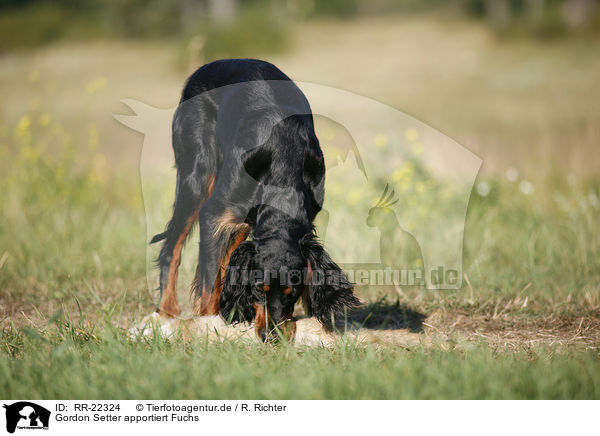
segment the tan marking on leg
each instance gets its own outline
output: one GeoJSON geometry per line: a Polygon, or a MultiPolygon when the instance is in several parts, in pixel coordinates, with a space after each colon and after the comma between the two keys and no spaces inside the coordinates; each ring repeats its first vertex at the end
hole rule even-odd
{"type": "Polygon", "coordinates": [[[207,180],[207,193],[204,200],[205,201],[211,196],[215,186],[216,176],[214,173],[210,175],[209,176],[207,180]]]}
{"type": "Polygon", "coordinates": [[[247,225],[241,230],[239,231],[234,240],[227,249],[220,263],[220,267],[218,269],[213,290],[204,300],[206,301],[203,307],[201,307],[201,315],[216,315],[220,312],[220,307],[219,303],[220,295],[223,289],[223,283],[232,253],[247,237],[249,233],[249,229],[247,225]]]}
{"type": "Polygon", "coordinates": [[[264,331],[266,327],[267,317],[266,310],[265,306],[259,304],[255,302],[253,305],[256,313],[254,321],[255,327],[255,332],[258,338],[262,340],[261,336],[264,331]]]}
{"type": "Polygon", "coordinates": [[[218,236],[219,234],[231,229],[231,227],[238,227],[240,224],[239,219],[235,216],[233,212],[229,210],[225,210],[216,220],[215,224],[214,233],[215,236],[218,236]]]}
{"type": "MultiPolygon", "coordinates": [[[[239,219],[230,210],[226,210],[215,220],[214,237],[218,237],[220,233],[226,232],[232,235],[237,235],[233,243],[225,249],[222,259],[219,260],[219,265],[216,275],[216,279],[212,289],[203,288],[199,298],[195,301],[193,310],[195,315],[205,316],[206,315],[215,315],[219,313],[219,300],[222,289],[222,284],[231,254],[239,244],[245,240],[250,230],[248,223],[241,223],[239,219]]],[[[199,286],[196,282],[194,287],[199,286]]],[[[199,278],[197,275],[195,281],[199,278]]]]}
{"type": "Polygon", "coordinates": [[[212,194],[214,189],[216,177],[214,173],[207,178],[207,193],[204,199],[195,211],[193,215],[189,218],[183,231],[180,235],[173,250],[172,257],[169,267],[167,286],[164,291],[162,301],[158,310],[159,314],[174,317],[178,316],[181,312],[178,302],[177,295],[177,289],[178,269],[181,262],[181,252],[185,241],[194,223],[198,218],[200,208],[212,194]]]}
{"type": "Polygon", "coordinates": [[[182,232],[179,237],[173,250],[172,257],[169,267],[168,278],[166,289],[164,291],[162,301],[158,310],[161,315],[165,315],[171,317],[177,317],[181,312],[178,302],[177,295],[177,286],[178,270],[181,260],[181,254],[184,243],[192,227],[198,216],[198,208],[188,220],[182,232]]]}

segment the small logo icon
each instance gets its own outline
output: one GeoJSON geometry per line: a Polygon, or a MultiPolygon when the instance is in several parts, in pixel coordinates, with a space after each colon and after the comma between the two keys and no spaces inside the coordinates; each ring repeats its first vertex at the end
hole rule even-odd
{"type": "Polygon", "coordinates": [[[34,403],[22,401],[14,403],[11,405],[2,405],[6,410],[6,428],[9,433],[14,433],[16,429],[48,429],[51,412],[45,408],[34,403]]]}

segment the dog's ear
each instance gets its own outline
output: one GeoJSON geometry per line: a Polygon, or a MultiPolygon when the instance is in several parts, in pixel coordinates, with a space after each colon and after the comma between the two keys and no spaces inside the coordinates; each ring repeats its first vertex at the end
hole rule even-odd
{"type": "Polygon", "coordinates": [[[315,316],[325,327],[332,327],[332,322],[343,320],[347,309],[353,308],[359,305],[359,300],[353,295],[353,285],[348,280],[345,274],[340,268],[330,257],[320,243],[314,239],[313,235],[307,235],[300,242],[303,254],[308,262],[308,288],[303,297],[303,301],[307,315],[315,316]]]}
{"type": "Polygon", "coordinates": [[[231,255],[223,284],[223,288],[220,297],[220,312],[226,322],[242,322],[246,321],[251,322],[255,316],[255,310],[252,304],[256,301],[260,301],[261,296],[255,283],[252,282],[252,276],[251,271],[254,258],[256,254],[256,243],[253,241],[245,241],[238,246],[231,255]]]}

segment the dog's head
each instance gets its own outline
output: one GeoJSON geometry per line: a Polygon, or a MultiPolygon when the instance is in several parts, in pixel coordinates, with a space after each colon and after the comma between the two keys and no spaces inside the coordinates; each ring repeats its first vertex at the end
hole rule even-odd
{"type": "Polygon", "coordinates": [[[359,302],[352,293],[353,287],[337,264],[333,262],[322,246],[310,233],[299,241],[291,242],[275,239],[263,241],[245,241],[232,254],[226,274],[220,299],[221,315],[230,322],[254,321],[257,336],[263,340],[276,338],[279,332],[290,338],[295,331],[292,319],[295,304],[302,297],[307,315],[316,317],[325,327],[330,327],[333,320],[343,318],[347,308],[355,307],[359,302]]]}

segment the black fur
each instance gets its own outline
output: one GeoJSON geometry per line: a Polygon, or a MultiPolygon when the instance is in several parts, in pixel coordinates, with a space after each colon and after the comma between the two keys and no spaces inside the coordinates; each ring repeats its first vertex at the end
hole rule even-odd
{"type": "Polygon", "coordinates": [[[358,306],[360,301],[353,295],[353,285],[348,281],[346,276],[337,264],[333,261],[319,242],[310,233],[301,240],[302,251],[312,270],[308,285],[308,300],[310,313],[326,326],[330,326],[337,320],[343,320],[346,315],[346,310],[358,306]]]}
{"type": "Polygon", "coordinates": [[[225,277],[224,290],[221,295],[220,300],[220,310],[227,322],[236,322],[253,321],[255,314],[253,303],[257,302],[264,304],[265,295],[261,292],[258,284],[241,276],[252,270],[252,264],[256,251],[256,243],[253,241],[244,241],[234,252],[230,260],[230,266],[225,277]],[[233,264],[238,268],[230,268],[233,264]]]}
{"type": "Polygon", "coordinates": [[[266,304],[270,319],[275,323],[290,316],[294,305],[305,290],[305,284],[290,280],[286,271],[307,271],[309,261],[313,270],[331,271],[337,280],[324,284],[309,284],[310,303],[314,314],[325,324],[357,303],[350,284],[342,272],[313,237],[313,222],[323,203],[325,172],[324,159],[314,129],[312,113],[304,95],[285,74],[273,65],[263,61],[247,59],[219,60],[203,66],[188,79],[173,121],[173,145],[177,170],[177,186],[173,217],[164,232],[155,236],[151,242],[165,240],[158,260],[161,272],[161,292],[167,281],[174,247],[191,217],[197,212],[200,226],[200,249],[194,289],[198,298],[203,291],[212,292],[220,260],[243,224],[251,229],[251,241],[242,242],[232,254],[220,297],[220,312],[225,319],[234,321],[251,320],[255,316],[254,303],[266,304]],[[219,225],[225,215],[232,224],[221,231],[219,225]],[[270,274],[259,278],[247,274],[258,271],[270,274]],[[265,292],[265,279],[272,280],[269,292],[265,292]],[[240,283],[241,273],[245,269],[247,281],[240,283]],[[213,179],[215,190],[208,191],[213,179]],[[232,84],[245,84],[241,87],[228,87],[232,84]],[[277,84],[284,84],[283,92],[277,84]]]}

